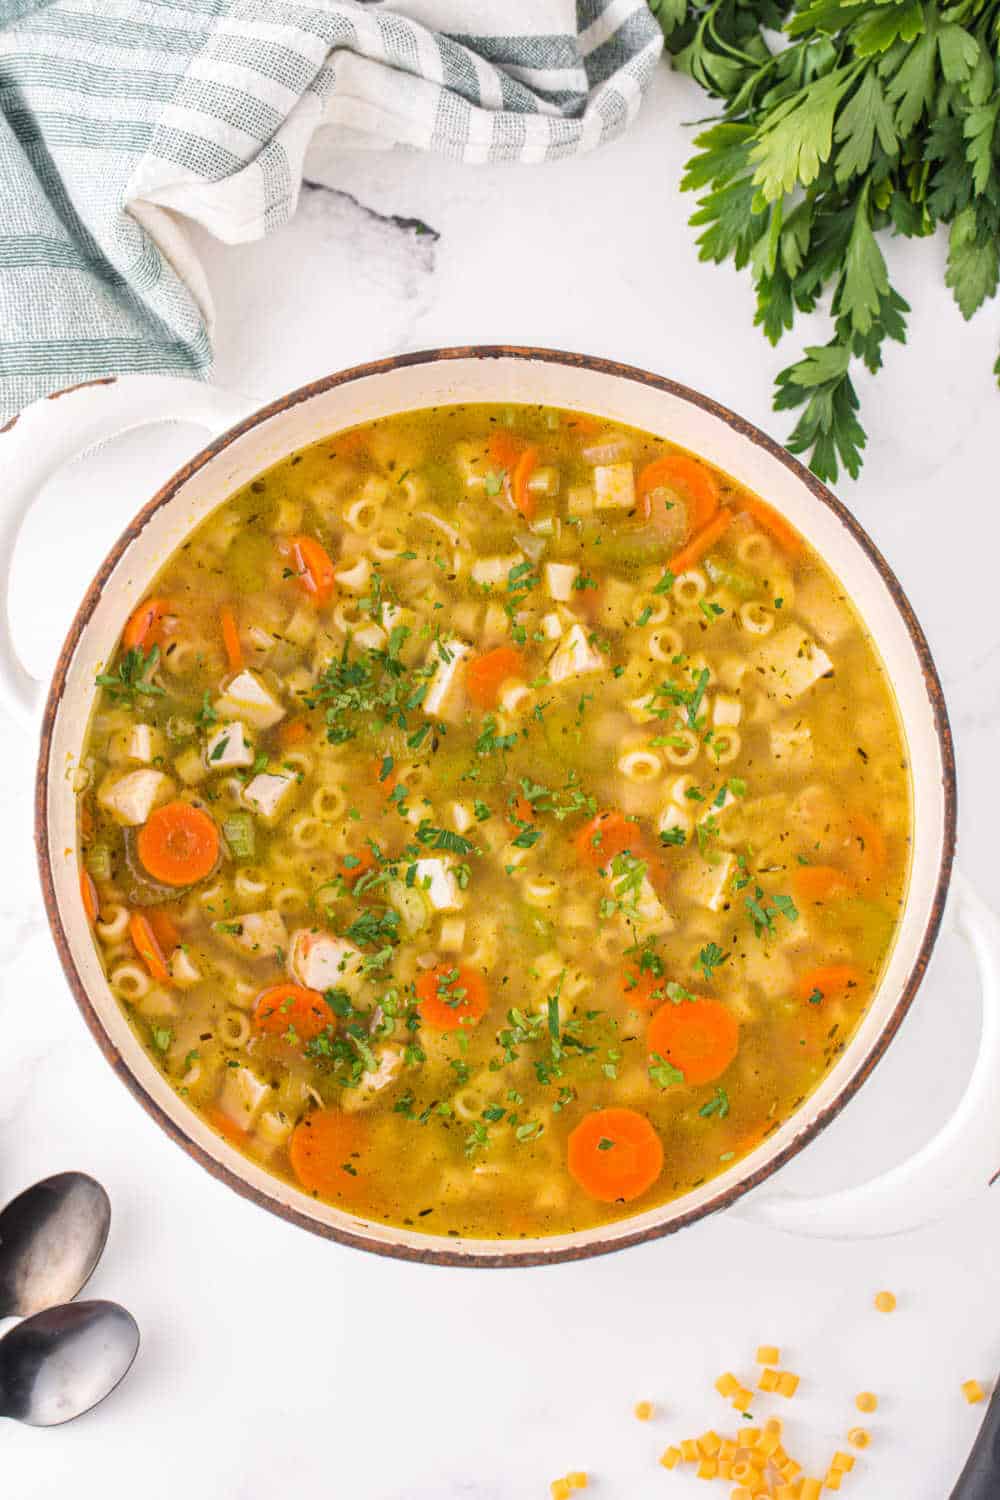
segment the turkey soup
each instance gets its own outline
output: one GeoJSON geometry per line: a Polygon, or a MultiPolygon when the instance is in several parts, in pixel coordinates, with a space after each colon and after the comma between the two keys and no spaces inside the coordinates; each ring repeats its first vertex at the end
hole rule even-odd
{"type": "Polygon", "coordinates": [[[280,462],[221,505],[169,559],[102,672],[79,775],[81,894],[111,987],[157,1066],[194,1111],[246,1155],[311,1194],[364,1217],[446,1235],[511,1238],[570,1232],[645,1210],[694,1188],[755,1147],[801,1104],[847,1044],[880,979],[904,902],[909,846],[909,771],[893,695],[872,643],[836,579],[778,512],[703,461],[657,438],[575,413],[535,407],[468,406],[412,412],[325,439],[280,462]]]}

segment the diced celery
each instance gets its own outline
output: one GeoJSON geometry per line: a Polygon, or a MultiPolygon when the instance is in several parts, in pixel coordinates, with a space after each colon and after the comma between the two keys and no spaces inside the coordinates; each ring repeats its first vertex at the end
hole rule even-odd
{"type": "Polygon", "coordinates": [[[597,529],[581,535],[580,540],[585,547],[600,538],[600,551],[596,555],[600,563],[628,567],[642,567],[664,563],[664,548],[647,535],[645,541],[637,536],[617,535],[606,529],[597,529]]]}
{"type": "Polygon", "coordinates": [[[413,936],[427,928],[429,915],[427,902],[423,894],[415,887],[409,887],[401,880],[391,880],[386,887],[386,899],[399,915],[402,925],[408,936],[413,936]]]}
{"type": "Polygon", "coordinates": [[[759,592],[760,585],[758,581],[745,574],[728,569],[716,558],[710,556],[705,559],[704,567],[711,581],[742,597],[749,597],[759,592]]]}
{"type": "Polygon", "coordinates": [[[237,812],[231,814],[223,820],[223,832],[232,855],[238,861],[251,861],[255,854],[255,827],[252,815],[247,812],[237,812]]]}
{"type": "Polygon", "coordinates": [[[555,931],[553,924],[536,908],[526,903],[520,903],[518,907],[518,924],[523,937],[542,952],[551,948],[555,931]]]}
{"type": "Polygon", "coordinates": [[[104,845],[93,845],[86,852],[85,861],[88,872],[95,878],[101,880],[109,880],[112,876],[112,852],[110,848],[104,845]]]}
{"type": "Polygon", "coordinates": [[[552,515],[543,515],[530,523],[530,531],[539,536],[559,538],[561,530],[560,518],[552,515]]]}

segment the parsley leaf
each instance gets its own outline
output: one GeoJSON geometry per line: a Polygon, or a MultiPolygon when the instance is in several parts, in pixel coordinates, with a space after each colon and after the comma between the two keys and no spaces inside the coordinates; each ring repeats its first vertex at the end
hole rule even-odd
{"type": "Polygon", "coordinates": [[[885,248],[890,232],[910,238],[928,238],[939,224],[950,227],[946,280],[965,318],[995,294],[1000,281],[1000,85],[996,71],[997,0],[958,7],[935,0],[857,0],[739,0],[650,0],[674,64],[721,103],[721,117],[698,132],[681,187],[698,195],[693,223],[702,259],[747,267],[756,287],[756,322],[773,344],[793,325],[796,316],[828,307],[832,336],[807,348],[777,376],[774,409],[799,412],[787,446],[806,455],[819,477],[834,480],[842,468],[856,478],[866,442],[853,375],[857,361],[876,374],[886,339],[905,342],[908,305],[891,283],[885,248]]]}
{"type": "Polygon", "coordinates": [[[701,950],[698,957],[698,962],[707,981],[712,979],[714,970],[726,962],[729,955],[713,942],[709,942],[701,950]]]}
{"type": "Polygon", "coordinates": [[[153,645],[145,655],[141,646],[131,648],[123,654],[114,673],[98,673],[95,678],[95,684],[105,689],[112,700],[134,706],[137,697],[164,696],[165,689],[150,680],[160,660],[159,646],[153,645]]]}

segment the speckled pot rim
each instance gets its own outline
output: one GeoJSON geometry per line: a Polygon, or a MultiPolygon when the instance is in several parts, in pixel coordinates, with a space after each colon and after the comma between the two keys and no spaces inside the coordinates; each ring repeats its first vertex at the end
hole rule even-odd
{"type": "MultiPolygon", "coordinates": [[[[955,853],[957,800],[953,742],[940,679],[925,636],[899,580],[860,523],[815,475],[760,429],[712,399],[677,382],[616,361],[547,348],[489,345],[454,347],[413,352],[349,368],[303,386],[265,406],[212,441],[178,470],[141,510],[115,543],[83,598],[58,657],[42,721],[35,794],[35,841],[46,912],[66,978],[88,1027],[110,1065],[155,1122],[200,1165],[243,1197],[290,1222],[338,1243],[394,1258],[444,1266],[503,1268],[537,1266],[585,1259],[661,1238],[731,1206],[778,1171],[835,1119],[867,1080],[893,1040],[922,982],[943,916],[955,853]],[[488,1254],[449,1246],[448,1241],[428,1235],[425,1243],[409,1245],[371,1239],[340,1226],[322,1223],[264,1193],[206,1151],[147,1093],[107,1034],[77,969],[58,904],[49,852],[48,805],[51,739],[71,663],[108,577],[152,516],[173,499],[179,489],[237,438],[273,416],[336,387],[406,367],[469,359],[541,362],[582,369],[640,384],[702,409],[778,461],[840,522],[876,569],[905,626],[921,670],[934,722],[942,764],[943,822],[940,863],[928,918],[898,1001],[859,1067],[830,1101],[777,1155],[689,1212],[676,1213],[676,1199],[662,1206],[669,1219],[625,1234],[547,1250],[537,1239],[530,1250],[518,1248],[519,1240],[494,1242],[511,1247],[488,1254]]],[[[108,378],[86,384],[112,384],[108,378]]]]}

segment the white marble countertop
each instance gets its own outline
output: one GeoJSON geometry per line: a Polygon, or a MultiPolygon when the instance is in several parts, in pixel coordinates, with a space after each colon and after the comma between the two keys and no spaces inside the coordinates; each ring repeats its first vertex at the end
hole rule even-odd
{"type": "MultiPolygon", "coordinates": [[[[0,1198],[61,1167],[88,1168],[108,1185],[115,1209],[110,1244],[90,1291],[126,1302],[141,1323],[144,1347],[127,1385],[95,1415],[59,1431],[4,1427],[2,1491],[15,1500],[71,1494],[85,1500],[261,1500],[287,1494],[374,1500],[544,1500],[549,1480],[576,1466],[591,1471],[600,1500],[724,1493],[656,1468],[656,1455],[672,1439],[725,1421],[710,1381],[724,1368],[747,1372],[758,1341],[778,1341],[804,1382],[788,1413],[807,1459],[818,1465],[855,1419],[853,1393],[869,1387],[882,1395],[871,1448],[843,1489],[858,1500],[942,1500],[980,1422],[958,1389],[967,1376],[990,1381],[1000,1365],[1000,1189],[943,1226],[862,1244],[799,1241],[722,1216],[652,1245],[597,1261],[531,1272],[462,1272],[390,1263],[311,1238],[235,1197],[173,1147],[112,1077],[73,1006],[43,920],[31,849],[32,746],[8,729],[2,801],[0,1198]],[[643,1427],[630,1414],[638,1397],[657,1402],[658,1419],[643,1427]],[[900,1297],[892,1318],[872,1311],[877,1287],[900,1297]]],[[[679,124],[705,111],[702,95],[664,71],[636,129],[599,156],[540,169],[467,169],[414,156],[343,155],[316,149],[297,220],[262,244],[226,249],[198,236],[217,309],[218,380],[265,398],[343,365],[405,349],[478,340],[572,347],[635,362],[704,390],[780,436],[788,429],[770,410],[771,379],[795,349],[772,351],[754,328],[748,279],[698,262],[677,184],[688,141],[679,124]]],[[[899,286],[915,306],[908,353],[890,345],[884,375],[863,385],[871,445],[862,481],[840,490],[894,564],[923,621],[944,678],[959,750],[962,867],[996,903],[997,748],[1000,743],[1000,616],[997,585],[995,306],[966,328],[943,285],[943,243],[894,247],[899,286]]],[[[785,1172],[789,1187],[857,1182],[929,1136],[958,1097],[975,1051],[980,1015],[968,960],[955,939],[946,937],[890,1056],[844,1115],[785,1172]]],[[[15,612],[26,656],[44,673],[84,584],[122,522],[151,493],[150,446],[164,475],[194,446],[195,434],[177,429],[119,442],[54,485],[26,530],[17,560],[15,612]]],[[[820,320],[803,322],[798,345],[828,337],[820,320]]]]}

